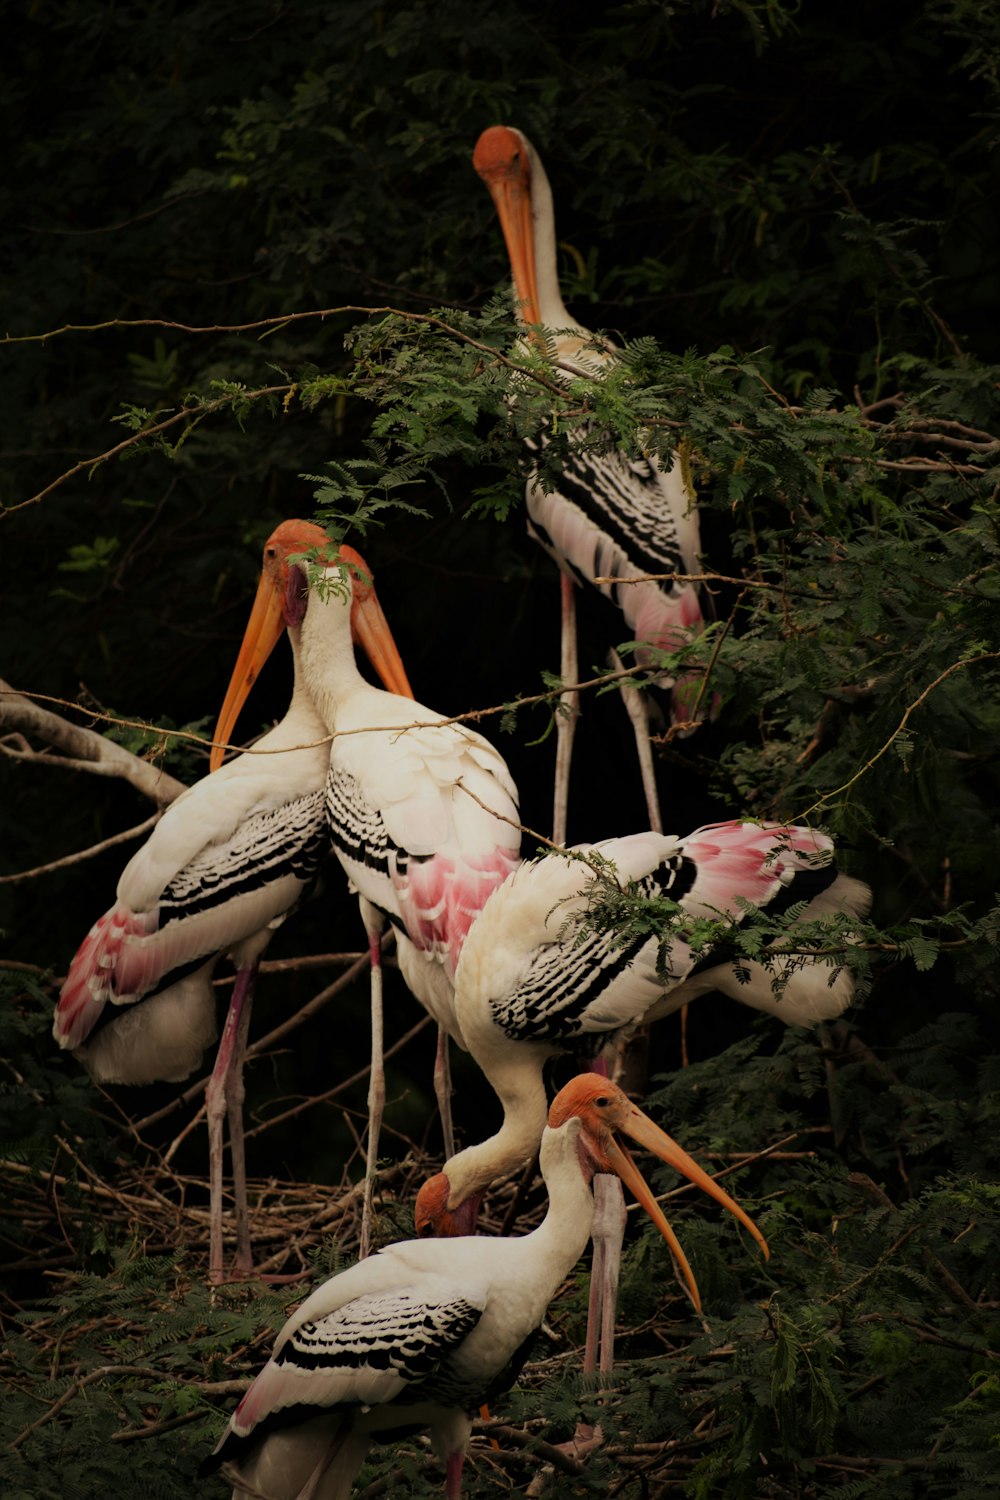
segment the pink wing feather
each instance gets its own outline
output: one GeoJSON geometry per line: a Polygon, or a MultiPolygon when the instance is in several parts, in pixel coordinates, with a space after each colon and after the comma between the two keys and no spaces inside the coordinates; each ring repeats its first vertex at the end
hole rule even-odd
{"type": "Polygon", "coordinates": [[[726,822],[700,828],[679,842],[683,853],[697,866],[697,876],[683,903],[689,910],[701,905],[706,915],[716,912],[738,915],[741,900],[759,906],[768,904],[781,886],[789,884],[797,871],[829,866],[835,854],[831,838],[805,826],[726,822]]]}
{"type": "MultiPolygon", "coordinates": [[[[117,993],[116,977],[120,958],[129,939],[144,938],[156,930],[158,915],[156,910],[145,913],[132,912],[123,902],[118,902],[95,923],[74,956],[56,1008],[54,1034],[60,1046],[73,1049],[82,1044],[93,1029],[106,1003],[124,997],[117,993]]],[[[158,973],[152,974],[130,994],[151,986],[165,969],[161,964],[158,973]]]]}

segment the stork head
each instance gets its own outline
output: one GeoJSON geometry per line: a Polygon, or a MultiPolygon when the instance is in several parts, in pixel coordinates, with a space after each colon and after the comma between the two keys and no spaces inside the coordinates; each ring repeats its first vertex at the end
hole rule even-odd
{"type": "Polygon", "coordinates": [[[498,214],[508,251],[516,293],[523,322],[530,324],[541,323],[535,251],[532,182],[534,151],[524,135],[512,127],[496,125],[482,132],[474,151],[473,165],[489,190],[498,214]]]}
{"type": "Polygon", "coordinates": [[[367,564],[353,548],[343,545],[336,547],[318,525],[307,521],[289,519],[278,526],[265,543],[262,572],[251,614],[216,729],[210,763],[212,772],[221,765],[225,747],[243,705],[262,668],[285,628],[295,631],[301,626],[307,609],[309,593],[305,564],[310,557],[328,568],[340,566],[344,573],[345,599],[350,598],[352,638],[362,646],[387,690],[409,697],[413,696],[398,652],[376,596],[367,564]]]}
{"type": "Polygon", "coordinates": [[[452,1237],[474,1234],[483,1191],[471,1194],[454,1208],[448,1207],[452,1186],[445,1172],[440,1172],[425,1181],[418,1192],[414,1210],[414,1223],[419,1237],[452,1237]]]}
{"type": "Polygon", "coordinates": [[[671,1249],[689,1289],[696,1310],[700,1311],[700,1296],[688,1262],[666,1218],[628,1152],[616,1136],[624,1133],[644,1148],[651,1151],[721,1204],[746,1227],[767,1259],[770,1253],[763,1235],[743,1209],[721,1189],[685,1151],[630,1101],[623,1091],[605,1077],[590,1073],[573,1078],[557,1095],[549,1110],[548,1131],[563,1129],[570,1120],[579,1119],[578,1148],[582,1170],[590,1177],[595,1173],[614,1173],[624,1182],[654,1222],[671,1249]]]}

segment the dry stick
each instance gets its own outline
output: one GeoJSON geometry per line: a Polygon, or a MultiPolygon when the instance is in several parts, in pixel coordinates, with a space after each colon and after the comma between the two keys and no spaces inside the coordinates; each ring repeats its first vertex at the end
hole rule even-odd
{"type": "MultiPolygon", "coordinates": [[[[770,1156],[784,1146],[797,1139],[800,1133],[796,1131],[791,1133],[758,1152],[748,1154],[716,1173],[710,1174],[713,1181],[718,1181],[745,1166],[770,1156]]],[[[660,1204],[691,1190],[695,1184],[686,1182],[671,1190],[658,1196],[655,1201],[660,1204]]],[[[627,1212],[631,1212],[640,1207],[639,1203],[632,1203],[627,1206],[627,1212]]]]}
{"type": "MultiPolygon", "coordinates": [[[[75,725],[39,706],[35,700],[51,702],[78,712],[81,706],[67,700],[36,693],[21,693],[0,678],[0,728],[38,736],[72,759],[71,763],[94,774],[118,776],[126,780],[143,794],[161,806],[171,802],[186,789],[184,784],[121,746],[89,729],[75,725]]],[[[31,758],[34,764],[58,766],[67,762],[39,754],[31,758]]],[[[109,715],[88,712],[90,717],[112,723],[125,723],[109,715]]],[[[162,734],[155,726],[142,725],[146,731],[162,734]]]]}
{"type": "MultiPolygon", "coordinates": [[[[79,461],[37,493],[20,502],[2,507],[0,515],[8,515],[41,501],[50,493],[78,474],[86,471],[90,472],[134,445],[164,432],[187,420],[192,427],[212,413],[233,404],[233,396],[226,396],[183,409],[160,422],[144,428],[99,454],[79,461]]],[[[253,401],[265,396],[294,392],[297,383],[285,384],[240,392],[240,400],[253,401]]]]}
{"type": "MultiPolygon", "coordinates": [[[[369,963],[369,957],[365,952],[328,987],[321,991],[284,1022],[249,1047],[246,1054],[247,1058],[252,1058],[301,1025],[351,983],[369,963]]],[[[178,1110],[204,1092],[208,1079],[207,1074],[186,1089],[172,1101],[155,1112],[128,1126],[128,1133],[138,1136],[146,1129],[178,1110]]]]}
{"type": "Polygon", "coordinates": [[[546,1441],[517,1427],[499,1423],[485,1423],[476,1421],[473,1430],[486,1436],[508,1442],[516,1447],[529,1450],[541,1459],[568,1474],[578,1476],[586,1471],[585,1465],[546,1441]]]}
{"type": "MultiPolygon", "coordinates": [[[[220,328],[196,328],[161,320],[113,321],[94,325],[67,325],[46,335],[6,336],[0,343],[40,341],[59,333],[73,331],[93,331],[109,327],[160,326],[190,332],[242,331],[263,326],[278,328],[306,317],[322,317],[333,312],[359,312],[366,315],[389,314],[437,328],[485,354],[496,364],[503,365],[561,399],[565,397],[565,391],[540,372],[511,359],[493,346],[486,344],[435,316],[388,308],[347,307],[272,318],[226,330],[220,328]]],[[[96,467],[149,438],[158,436],[182,423],[188,423],[181,441],[193,427],[215,412],[235,404],[235,400],[250,402],[269,396],[284,395],[285,408],[300,387],[299,381],[257,389],[241,389],[236,396],[230,394],[182,408],[160,422],[144,427],[102,453],[79,461],[38,492],[23,501],[1,507],[0,515],[8,515],[39,502],[70,479],[85,471],[92,472],[96,467]]],[[[659,425],[680,426],[675,421],[659,425]]]]}
{"type": "Polygon", "coordinates": [[[149,830],[159,821],[161,814],[158,811],[138,825],[110,837],[81,851],[65,856],[50,863],[24,871],[0,876],[0,883],[16,883],[82,862],[99,854],[110,848],[138,837],[149,830]]]}
{"type": "MultiPolygon", "coordinates": [[[[319,1095],[311,1096],[280,1114],[272,1117],[247,1131],[245,1139],[249,1139],[281,1123],[302,1113],[316,1105],[329,1101],[346,1089],[368,1076],[370,1069],[369,1063],[331,1089],[319,1095]]],[[[429,1014],[425,1015],[385,1051],[384,1056],[386,1060],[392,1057],[428,1026],[433,1018],[429,1014]]]]}
{"type": "Polygon", "coordinates": [[[84,1389],[96,1381],[110,1376],[123,1375],[147,1376],[161,1381],[163,1377],[163,1372],[141,1366],[129,1365],[109,1365],[99,1367],[76,1381],[41,1416],[21,1431],[10,1444],[10,1449],[15,1452],[31,1433],[47,1423],[72,1399],[84,1389]]]}
{"type": "Polygon", "coordinates": [[[110,1435],[110,1442],[124,1443],[155,1436],[172,1430],[195,1420],[204,1419],[206,1412],[202,1409],[185,1412],[168,1419],[150,1423],[142,1427],[115,1432],[110,1435]]]}
{"type": "MultiPolygon", "coordinates": [[[[255,746],[240,746],[227,742],[210,740],[192,731],[178,730],[165,731],[144,721],[127,719],[90,709],[86,710],[90,717],[118,726],[161,735],[164,739],[190,742],[204,749],[217,748],[239,752],[244,755],[264,756],[287,753],[289,748],[309,749],[331,744],[337,739],[360,734],[368,735],[378,733],[399,736],[410,730],[446,727],[454,724],[475,723],[485,718],[507,714],[512,710],[550,702],[561,697],[569,686],[580,691],[598,688],[648,675],[648,669],[639,664],[573,684],[566,684],[509,702],[430,721],[417,720],[396,726],[369,725],[327,734],[317,739],[281,749],[255,746]]],[[[4,694],[52,703],[74,710],[80,706],[60,697],[26,689],[19,693],[0,680],[0,721],[2,721],[4,694]]],[[[93,735],[98,744],[111,744],[100,736],[93,735]]],[[[64,723],[53,715],[57,723],[64,723]]],[[[183,784],[175,783],[183,791],[183,784]]]]}
{"type": "MultiPolygon", "coordinates": [[[[134,1195],[113,1191],[100,1182],[77,1181],[72,1184],[76,1190],[117,1202],[125,1207],[133,1206],[137,1211],[155,1206],[148,1200],[134,1195]]],[[[38,1172],[32,1166],[7,1159],[0,1159],[0,1169],[35,1180],[40,1180],[38,1172]]],[[[53,1173],[48,1175],[47,1180],[60,1187],[68,1186],[71,1180],[63,1174],[53,1173]]]]}
{"type": "Polygon", "coordinates": [[[896,728],[877,752],[850,778],[835,790],[823,795],[801,813],[795,816],[795,822],[802,821],[813,813],[830,804],[832,800],[848,790],[882,758],[905,728],[911,716],[925,701],[934,689],[955,672],[962,668],[993,660],[1000,660],[1000,652],[989,652],[977,656],[965,658],[953,663],[935,678],[905,710],[896,728]]]}

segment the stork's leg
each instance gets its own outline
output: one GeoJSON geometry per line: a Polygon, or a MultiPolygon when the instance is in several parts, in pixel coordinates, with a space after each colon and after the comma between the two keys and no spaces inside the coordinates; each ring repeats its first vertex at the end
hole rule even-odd
{"type": "MultiPolygon", "coordinates": [[[[569,781],[573,740],[579,714],[579,692],[573,689],[560,695],[556,724],[556,760],[553,815],[553,842],[562,846],[566,843],[569,781]]],[[[564,683],[577,683],[579,679],[575,603],[575,586],[571,578],[561,572],[561,678],[564,683]]]]}
{"type": "Polygon", "coordinates": [[[446,1462],[446,1475],[445,1494],[446,1500],[460,1500],[461,1492],[461,1477],[464,1460],[464,1450],[460,1450],[448,1454],[446,1462]]]}
{"type": "Polygon", "coordinates": [[[248,991],[247,999],[242,1008],[231,1062],[225,1085],[236,1234],[235,1273],[249,1277],[253,1266],[249,1221],[244,1133],[244,1106],[245,1098],[244,1065],[252,1006],[252,991],[248,991]]]}
{"type": "Polygon", "coordinates": [[[439,1026],[434,1071],[434,1089],[438,1105],[443,1137],[444,1158],[448,1161],[455,1153],[455,1146],[451,1107],[451,1084],[449,1042],[448,1034],[444,1027],[439,1026]]]}
{"type": "Polygon", "coordinates": [[[359,1259],[366,1258],[371,1248],[374,1191],[380,1132],[385,1102],[384,1045],[381,945],[381,915],[362,897],[362,912],[368,933],[371,976],[371,1064],[368,1103],[369,1118],[366,1167],[359,1248],[359,1259]]]}
{"type": "MultiPolygon", "coordinates": [[[[238,1129],[241,1183],[236,1181],[237,1163],[234,1154],[234,1191],[238,1227],[242,1216],[243,1232],[246,1237],[246,1256],[249,1261],[249,1239],[247,1222],[245,1166],[242,1155],[242,1066],[257,966],[257,961],[238,969],[231,1000],[213,1070],[206,1089],[206,1110],[209,1138],[210,1192],[210,1280],[219,1284],[223,1276],[222,1197],[223,1159],[223,1119],[229,1112],[231,1136],[234,1116],[228,1105],[230,1091],[239,1096],[240,1117],[238,1129]],[[242,1191],[242,1205],[238,1195],[242,1191]]],[[[238,1258],[242,1248],[238,1242],[238,1258]]]]}
{"type": "MultiPolygon", "coordinates": [[[[620,688],[622,700],[632,724],[636,745],[650,828],[657,833],[662,833],[662,822],[650,739],[648,702],[644,694],[633,685],[626,682],[620,688]]],[[[623,671],[623,662],[613,649],[609,654],[610,663],[615,670],[623,671]]]]}
{"type": "Polygon", "coordinates": [[[621,1181],[615,1176],[600,1174],[594,1177],[596,1213],[592,1232],[595,1246],[594,1270],[591,1277],[596,1277],[597,1265],[597,1239],[599,1233],[602,1241],[601,1272],[602,1277],[600,1319],[600,1372],[610,1375],[614,1365],[614,1335],[622,1248],[626,1221],[626,1209],[621,1181]]]}

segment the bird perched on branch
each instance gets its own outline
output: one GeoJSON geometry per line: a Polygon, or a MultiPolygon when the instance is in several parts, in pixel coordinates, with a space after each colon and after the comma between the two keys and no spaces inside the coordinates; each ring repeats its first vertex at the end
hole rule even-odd
{"type": "MultiPolygon", "coordinates": [[[[520,838],[516,789],[503,759],[482,735],[394,692],[377,689],[360,676],[351,641],[353,614],[372,587],[364,564],[348,563],[324,542],[318,544],[308,523],[285,523],[289,529],[272,545],[261,586],[280,596],[291,591],[300,602],[302,672],[313,706],[332,738],[327,785],[327,812],[334,851],[360,898],[372,959],[372,1082],[362,1251],[368,1249],[378,1134],[383,1106],[380,936],[386,918],[394,928],[401,971],[408,987],[450,1036],[464,1046],[454,1012],[453,979],[467,933],[486,899],[519,862],[520,838]],[[306,577],[304,555],[312,550],[317,560],[311,578],[306,577]]],[[[269,628],[254,633],[252,620],[220,720],[219,736],[227,735],[282,626],[275,616],[269,628]]],[[[448,1083],[439,1067],[437,1083],[444,1116],[448,1083]]],[[[387,658],[395,649],[390,640],[382,645],[387,658]]]]}
{"type": "Polygon", "coordinates": [[[527,1164],[537,1148],[546,1117],[543,1063],[579,1040],[597,1045],[621,1028],[657,1020],[693,998],[715,991],[792,1024],[811,1025],[840,1014],[854,994],[851,972],[826,955],[813,957],[807,949],[784,952],[778,939],[760,961],[732,957],[723,937],[756,907],[775,917],[802,902],[801,921],[832,914],[865,915],[870,902],[869,887],[837,870],[830,838],[807,827],[731,822],[705,827],[683,837],[644,832],[526,861],[490,899],[466,941],[456,981],[456,1012],[468,1049],[485,1073],[504,1107],[504,1122],[498,1134],[455,1155],[443,1168],[449,1191],[439,1219],[442,1232],[470,1233],[483,1190],[497,1177],[527,1164]],[[676,905],[675,930],[668,936],[649,935],[648,922],[633,936],[587,923],[603,899],[631,889],[634,894],[676,905]],[[694,930],[715,922],[719,931],[704,952],[696,952],[694,930]]]}
{"type": "MultiPolygon", "coordinates": [[[[808,1025],[839,1014],[850,1001],[854,983],[848,970],[806,952],[783,952],[780,938],[762,962],[727,955],[723,936],[756,906],[775,916],[801,903],[803,921],[832,913],[865,914],[871,897],[868,887],[836,870],[831,839],[806,827],[731,822],[706,827],[682,838],[647,832],[526,861],[490,899],[466,942],[456,981],[456,1011],[469,1050],[488,1078],[503,1107],[503,1123],[496,1135],[455,1155],[424,1189],[420,1233],[443,1235],[472,1233],[485,1189],[495,1179],[532,1161],[546,1120],[544,1062],[575,1043],[600,1044],[625,1028],[651,1022],[714,990],[794,1024],[808,1025]],[[649,936],[649,922],[623,937],[615,925],[588,923],[609,900],[617,907],[623,890],[674,906],[677,926],[670,937],[649,936]],[[721,929],[703,952],[708,922],[721,929]]],[[[602,1368],[611,1369],[617,1270],[625,1219],[620,1194],[600,1193],[594,1258],[602,1271],[592,1282],[585,1368],[596,1368],[599,1326],[603,1343],[602,1368]]]]}
{"type": "MultiPolygon", "coordinates": [[[[222,1128],[228,1113],[237,1223],[236,1270],[251,1270],[242,1127],[242,1064],[258,961],[272,936],[308,890],[330,846],[324,804],[329,757],[329,735],[304,683],[299,648],[300,601],[272,593],[258,594],[255,617],[289,632],[295,672],[292,698],[284,718],[247,752],[220,767],[225,737],[212,752],[212,773],[176,799],[120,876],[115,905],[94,925],[73,959],[56,1008],[52,1033],[61,1047],[71,1049],[97,1082],[132,1084],[185,1079],[218,1035],[212,974],[221,956],[229,954],[238,972],[206,1099],[210,1142],[210,1273],[216,1281],[222,1276],[222,1128]]],[[[356,634],[383,678],[397,692],[409,691],[400,658],[383,655],[377,600],[356,615],[356,634]]],[[[282,523],[270,543],[279,547],[296,523],[282,523]]],[[[315,526],[313,544],[327,540],[315,526]]]]}
{"type": "Polygon", "coordinates": [[[541,1144],[541,1167],[550,1199],[543,1223],[525,1238],[464,1238],[443,1242],[410,1241],[394,1244],[327,1281],[302,1304],[279,1333],[270,1360],[241,1401],[204,1472],[223,1466],[235,1498],[265,1495],[271,1500],[344,1500],[372,1441],[426,1427],[446,1471],[445,1494],[452,1500],[460,1496],[462,1463],[475,1412],[514,1383],[554,1295],[586,1246],[594,1208],[590,1185],[594,1173],[616,1173],[651,1216],[677,1259],[696,1308],[701,1305],[693,1275],[669,1224],[615,1132],[625,1133],[690,1179],[741,1220],[767,1255],[764,1237],[742,1209],[675,1143],[605,1078],[587,1074],[571,1081],[553,1101],[541,1144]]]}
{"type": "MultiPolygon", "coordinates": [[[[555,481],[535,470],[525,488],[530,532],[560,566],[562,599],[562,682],[578,682],[574,585],[592,585],[617,606],[640,647],[636,659],[641,665],[651,660],[647,647],[677,652],[703,625],[697,587],[683,577],[698,572],[699,523],[690,476],[680,454],[664,469],[652,455],[633,457],[618,449],[608,451],[574,452],[555,481]],[[639,579],[648,574],[682,574],[681,578],[595,584],[597,578],[639,579]]],[[[569,314],[560,296],[553,197],[541,160],[524,133],[508,126],[492,126],[481,134],[472,159],[496,206],[509,254],[519,319],[550,349],[557,374],[569,383],[574,377],[601,378],[617,357],[612,344],[593,335],[569,314]]],[[[660,832],[662,825],[649,737],[649,712],[647,696],[630,684],[621,689],[635,734],[650,826],[660,832]]],[[[578,694],[566,692],[558,718],[553,841],[565,843],[570,760],[578,710],[578,694]]],[[[693,729],[703,684],[699,675],[682,672],[673,682],[672,718],[682,734],[693,729]]]]}

